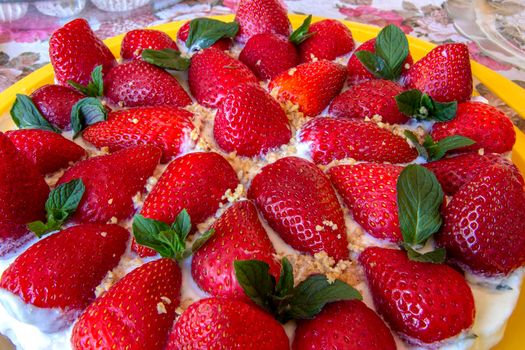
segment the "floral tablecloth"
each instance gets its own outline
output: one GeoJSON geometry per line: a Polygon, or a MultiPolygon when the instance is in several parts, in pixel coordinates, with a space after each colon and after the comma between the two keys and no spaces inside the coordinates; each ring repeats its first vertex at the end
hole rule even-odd
{"type": "MultiPolygon", "coordinates": [[[[388,23],[394,23],[402,28],[407,33],[435,43],[456,42],[463,42],[468,45],[472,58],[504,75],[525,88],[525,72],[514,66],[496,61],[482,54],[475,43],[462,36],[458,33],[446,11],[442,0],[288,0],[284,1],[290,13],[308,14],[336,18],[382,26],[388,23]]],[[[52,32],[70,19],[62,19],[41,14],[34,6],[30,6],[26,15],[21,19],[11,22],[0,22],[0,91],[49,62],[47,51],[47,41],[52,32]]],[[[164,0],[151,2],[147,5],[132,11],[120,13],[102,11],[88,2],[80,16],[87,18],[98,35],[103,38],[110,37],[132,29],[201,16],[233,13],[239,0],[164,0]]],[[[505,110],[522,130],[525,130],[525,122],[500,100],[494,96],[484,86],[477,84],[477,90],[493,104],[505,110]]]]}

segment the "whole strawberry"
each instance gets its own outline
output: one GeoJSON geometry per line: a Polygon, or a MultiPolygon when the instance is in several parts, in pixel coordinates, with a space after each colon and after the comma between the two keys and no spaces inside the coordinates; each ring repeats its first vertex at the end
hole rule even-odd
{"type": "Polygon", "coordinates": [[[375,307],[392,329],[398,333],[403,339],[412,344],[423,345],[438,342],[455,336],[471,328],[474,320],[475,310],[474,300],[470,288],[462,275],[450,267],[446,265],[413,261],[409,259],[404,251],[374,247],[369,247],[359,257],[359,262],[363,266],[368,285],[373,298],[375,307]]]}
{"type": "Polygon", "coordinates": [[[69,87],[60,85],[44,85],[32,93],[30,97],[39,110],[47,121],[60,129],[67,130],[71,128],[71,110],[76,103],[85,96],[69,87]]]}
{"type": "Polygon", "coordinates": [[[307,62],[316,59],[320,59],[333,60],[338,57],[346,54],[350,52],[354,49],[355,45],[353,40],[351,31],[343,24],[340,21],[332,19],[327,19],[315,23],[310,26],[308,33],[313,35],[299,45],[299,50],[301,62],[307,62]]]}
{"type": "Polygon", "coordinates": [[[237,8],[235,20],[240,26],[238,35],[235,39],[242,43],[246,43],[248,39],[257,34],[266,33],[270,33],[282,35],[288,37],[291,33],[291,25],[285,8],[279,0],[268,0],[264,1],[256,0],[241,0],[237,8]]]}
{"type": "Polygon", "coordinates": [[[168,48],[173,49],[178,51],[178,47],[174,40],[169,37],[166,33],[157,30],[143,29],[135,29],[137,30],[132,30],[126,33],[122,41],[121,48],[121,57],[124,59],[140,59],[143,50],[146,49],[160,50],[168,48]]]}
{"type": "Polygon", "coordinates": [[[67,85],[68,79],[80,84],[87,85],[90,80],[93,69],[98,65],[102,65],[104,73],[107,73],[116,63],[114,56],[105,44],[98,38],[97,38],[86,20],[79,18],[68,23],[54,32],[51,37],[49,43],[49,55],[55,74],[56,80],[62,85],[67,85]]]}
{"type": "Polygon", "coordinates": [[[238,85],[230,90],[219,107],[214,123],[214,136],[217,143],[221,148],[228,152],[236,151],[237,155],[252,157],[287,143],[292,136],[287,116],[277,101],[261,87],[252,83],[238,85]]]}
{"type": "MultiPolygon", "coordinates": [[[[186,44],[186,42],[188,38],[190,30],[190,21],[186,21],[181,27],[177,33],[177,38],[181,43],[186,44]]],[[[233,43],[232,39],[228,38],[222,38],[217,41],[211,46],[220,50],[223,51],[229,50],[233,43]]]]}

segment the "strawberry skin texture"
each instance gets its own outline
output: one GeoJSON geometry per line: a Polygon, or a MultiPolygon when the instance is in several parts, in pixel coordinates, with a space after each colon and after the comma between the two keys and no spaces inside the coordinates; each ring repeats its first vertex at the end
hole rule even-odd
{"type": "Polygon", "coordinates": [[[68,313],[75,313],[84,309],[95,299],[95,289],[100,284],[107,272],[116,266],[125,250],[129,237],[128,231],[117,225],[91,224],[74,226],[44,238],[33,245],[18,257],[3,274],[0,283],[0,287],[17,295],[25,302],[41,308],[59,308],[68,313]]]}
{"type": "Polygon", "coordinates": [[[200,249],[194,254],[192,262],[192,276],[197,283],[204,291],[213,296],[249,300],[236,279],[233,265],[234,261],[255,259],[266,262],[270,267],[270,271],[277,280],[280,274],[280,265],[274,260],[273,256],[276,252],[264,228],[259,220],[256,208],[251,201],[240,201],[233,204],[212,226],[215,232],[211,239],[200,249]]]}
{"type": "Polygon", "coordinates": [[[264,80],[272,79],[281,73],[299,64],[299,56],[296,47],[285,37],[270,33],[263,33],[252,36],[247,42],[239,56],[239,60],[248,66],[255,74],[259,79],[264,80]]]}
{"type": "Polygon", "coordinates": [[[161,158],[161,150],[151,146],[139,146],[126,149],[109,155],[99,156],[82,161],[67,170],[59,180],[57,186],[75,179],[82,179],[86,189],[78,208],[72,218],[76,222],[92,222],[105,223],[113,217],[122,220],[130,217],[135,211],[132,197],[143,191],[147,180],[152,175],[161,158]]]}
{"type": "Polygon", "coordinates": [[[312,24],[309,29],[309,33],[314,33],[314,35],[299,45],[299,50],[301,62],[308,62],[314,60],[314,58],[320,59],[333,60],[338,57],[346,54],[352,51],[355,47],[351,31],[339,21],[331,19],[326,19],[312,24]]]}
{"type": "Polygon", "coordinates": [[[106,45],[98,38],[97,38],[86,20],[82,19],[75,19],[54,32],[51,37],[49,43],[49,55],[55,74],[56,80],[62,85],[68,85],[66,81],[71,80],[83,85],[87,85],[91,77],[91,73],[96,66],[103,65],[103,73],[107,73],[117,63],[113,55],[106,45]]]}
{"type": "Polygon", "coordinates": [[[334,190],[326,176],[313,164],[301,158],[293,157],[286,157],[266,166],[262,170],[253,180],[247,196],[254,201],[272,229],[276,231],[284,241],[295,249],[312,255],[319,252],[324,251],[330,256],[337,260],[348,259],[348,254],[345,225],[343,214],[334,190]]]}
{"type": "Polygon", "coordinates": [[[238,85],[230,90],[219,107],[214,123],[214,136],[217,143],[222,149],[228,152],[236,151],[237,155],[251,157],[288,143],[292,135],[287,116],[278,102],[260,86],[251,83],[238,85]]]}
{"type": "Polygon", "coordinates": [[[293,350],[319,350],[328,349],[351,350],[396,350],[396,345],[393,337],[390,331],[381,318],[372,310],[366,306],[363,302],[356,300],[328,303],[320,313],[310,320],[300,320],[296,329],[292,347],[293,350]]]}
{"type": "Polygon", "coordinates": [[[396,186],[398,177],[403,167],[387,164],[362,163],[354,165],[340,165],[329,169],[329,177],[337,191],[343,199],[347,207],[351,210],[354,220],[358,223],[371,235],[376,238],[396,243],[400,242],[402,238],[399,223],[396,186]]]}
{"type": "Polygon", "coordinates": [[[66,167],[71,163],[79,160],[87,155],[86,151],[82,147],[58,134],[50,131],[36,129],[13,130],[5,133],[18,150],[21,153],[35,165],[43,175],[52,173],[66,167]]]}
{"type": "Polygon", "coordinates": [[[444,216],[444,225],[436,240],[439,245],[447,248],[447,257],[452,262],[472,272],[490,276],[506,275],[518,268],[525,265],[525,196],[522,179],[518,179],[509,167],[496,164],[481,172],[469,182],[459,189],[446,208],[444,216]]]}
{"type": "Polygon", "coordinates": [[[393,330],[399,333],[402,338],[412,344],[423,345],[441,341],[456,336],[462,332],[471,328],[474,319],[475,311],[474,299],[470,288],[461,274],[447,265],[417,262],[408,260],[405,251],[373,247],[369,247],[359,257],[359,261],[364,268],[365,274],[376,308],[393,330]]]}
{"type": "Polygon", "coordinates": [[[466,102],[458,104],[457,116],[449,122],[439,122],[433,125],[431,136],[437,141],[452,135],[461,135],[473,139],[476,143],[473,145],[459,149],[462,151],[475,151],[483,148],[485,152],[494,153],[503,153],[511,151],[516,139],[516,135],[511,120],[501,111],[493,106],[479,102],[466,102]]]}
{"type": "Polygon", "coordinates": [[[241,0],[237,8],[235,20],[239,25],[239,31],[237,35],[236,40],[242,43],[246,43],[248,39],[257,34],[266,33],[271,33],[281,35],[287,37],[291,34],[292,28],[291,24],[288,18],[287,11],[279,0],[267,0],[263,1],[257,0],[241,0]]]}
{"type": "Polygon", "coordinates": [[[278,87],[278,96],[280,100],[288,100],[295,104],[299,105],[299,110],[308,116],[315,116],[321,113],[334,97],[341,91],[347,76],[344,66],[325,60],[320,61],[305,63],[282,73],[273,79],[269,85],[270,90],[278,87]]]}
{"type": "Polygon", "coordinates": [[[174,260],[168,259],[159,259],[145,264],[131,272],[118,282],[107,292],[90,305],[80,317],[73,329],[71,341],[74,349],[78,350],[113,349],[142,350],[164,350],[168,335],[176,314],[175,310],[180,302],[181,276],[180,268],[174,260]]]}
{"type": "Polygon", "coordinates": [[[143,61],[139,60],[134,60],[130,62],[121,64],[111,69],[104,79],[105,90],[105,94],[109,101],[116,105],[129,107],[169,105],[179,107],[184,107],[191,104],[191,99],[187,93],[181,86],[177,79],[165,70],[143,61]]]}
{"type": "MultiPolygon", "coordinates": [[[[179,30],[177,33],[177,39],[185,45],[186,42],[188,38],[190,29],[190,21],[187,21],[179,30]]],[[[223,51],[229,50],[231,46],[233,43],[232,39],[228,38],[222,38],[216,42],[211,46],[220,50],[223,51]]]]}
{"type": "Polygon", "coordinates": [[[380,115],[382,118],[382,122],[393,124],[402,124],[407,122],[409,118],[400,112],[396,103],[395,96],[405,91],[399,84],[386,80],[377,79],[362,82],[352,86],[334,99],[329,109],[330,116],[360,119],[371,118],[375,115],[380,115]]]}
{"type": "Polygon", "coordinates": [[[240,349],[265,350],[289,350],[289,341],[283,327],[268,314],[258,307],[241,301],[223,298],[209,298],[200,300],[190,305],[188,309],[177,319],[170,334],[166,350],[180,350],[184,349],[203,350],[240,349]]]}
{"type": "Polygon", "coordinates": [[[34,238],[34,234],[28,230],[26,224],[15,223],[2,221],[0,219],[0,258],[9,256],[19,248],[29,241],[30,239],[34,238]]]}
{"type": "Polygon", "coordinates": [[[199,103],[206,107],[215,108],[219,106],[222,100],[231,88],[243,83],[253,83],[258,84],[258,80],[248,67],[238,60],[234,59],[224,52],[216,48],[211,47],[194,54],[191,59],[191,63],[188,74],[188,81],[191,93],[199,103]]]}
{"type": "Polygon", "coordinates": [[[124,59],[141,59],[141,54],[144,49],[162,50],[168,48],[173,49],[178,51],[178,47],[174,40],[169,37],[166,33],[157,30],[143,29],[138,29],[127,32],[122,41],[121,48],[121,57],[124,59]]]}
{"type": "Polygon", "coordinates": [[[408,144],[405,139],[385,129],[381,128],[376,123],[344,118],[317,117],[304,125],[299,136],[300,142],[308,142],[313,159],[316,164],[327,164],[334,160],[352,158],[356,160],[374,162],[407,163],[417,158],[417,151],[408,144]]]}
{"type": "Polygon", "coordinates": [[[417,89],[426,93],[435,100],[439,102],[447,102],[454,101],[463,102],[470,99],[473,90],[471,69],[468,48],[465,44],[459,43],[452,44],[443,44],[431,50],[428,54],[411,66],[402,79],[407,89],[417,89]]]}
{"type": "Polygon", "coordinates": [[[111,152],[140,145],[150,145],[158,147],[163,151],[161,162],[165,163],[182,153],[184,145],[194,127],[192,122],[193,114],[183,109],[169,106],[159,106],[157,107],[139,107],[111,112],[108,116],[107,121],[95,124],[87,128],[83,133],[83,138],[98,148],[108,147],[111,152]]]}
{"type": "Polygon", "coordinates": [[[62,130],[67,130],[71,128],[71,111],[74,105],[80,100],[86,96],[68,87],[60,85],[44,85],[31,94],[31,98],[33,102],[48,122],[62,130]]]}

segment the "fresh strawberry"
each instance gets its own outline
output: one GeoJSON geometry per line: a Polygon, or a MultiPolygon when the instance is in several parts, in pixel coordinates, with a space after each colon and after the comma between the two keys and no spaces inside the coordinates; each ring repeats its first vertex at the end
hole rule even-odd
{"type": "Polygon", "coordinates": [[[130,62],[121,64],[110,70],[104,80],[105,95],[111,102],[117,105],[130,107],[139,106],[149,106],[170,105],[178,107],[183,107],[191,104],[191,100],[188,94],[181,86],[177,79],[165,70],[143,61],[139,60],[135,60],[130,62]]]}
{"type": "Polygon", "coordinates": [[[317,117],[304,125],[299,135],[299,141],[308,143],[314,163],[327,164],[334,160],[349,158],[353,158],[357,160],[373,162],[407,163],[415,159],[418,154],[416,149],[410,147],[406,140],[386,129],[380,128],[376,123],[344,118],[317,117]]]}
{"type": "Polygon", "coordinates": [[[309,116],[315,116],[321,113],[334,97],[341,91],[347,76],[346,71],[343,66],[326,60],[305,63],[280,74],[271,81],[269,85],[270,89],[278,88],[278,95],[281,100],[289,100],[294,103],[299,105],[300,111],[309,116]]]}
{"type": "Polygon", "coordinates": [[[254,305],[241,301],[222,298],[207,298],[198,301],[190,305],[188,309],[177,319],[170,334],[166,350],[189,349],[205,349],[209,350],[228,349],[276,350],[289,350],[289,341],[283,327],[268,314],[254,305]]]}
{"type": "Polygon", "coordinates": [[[285,37],[270,33],[263,33],[252,36],[247,42],[239,56],[239,60],[247,65],[255,74],[259,79],[264,80],[272,79],[281,73],[299,64],[299,57],[296,47],[285,37]]]}
{"type": "Polygon", "coordinates": [[[110,349],[147,350],[161,350],[165,348],[169,333],[175,317],[175,310],[180,303],[181,277],[181,270],[175,261],[171,259],[159,259],[145,264],[128,274],[86,309],[73,328],[71,341],[74,349],[79,350],[110,349]]]}
{"type": "Polygon", "coordinates": [[[440,45],[432,50],[425,56],[414,64],[410,68],[403,76],[404,85],[409,89],[417,89],[427,94],[435,100],[439,102],[449,102],[454,101],[463,102],[469,100],[473,92],[472,77],[468,48],[465,44],[458,43],[440,45]]]}
{"type": "Polygon", "coordinates": [[[124,59],[140,59],[143,50],[146,49],[160,50],[168,48],[173,49],[178,51],[178,47],[174,40],[169,37],[166,33],[157,30],[143,29],[138,29],[127,32],[122,41],[121,48],[121,57],[124,59]]]}
{"type": "Polygon", "coordinates": [[[250,83],[236,86],[230,90],[219,107],[214,123],[214,136],[217,143],[221,148],[228,152],[236,151],[239,156],[256,156],[272,148],[278,147],[288,142],[292,136],[287,116],[277,101],[260,86],[250,83]]]}
{"type": "Polygon", "coordinates": [[[346,54],[352,51],[355,46],[351,32],[347,26],[343,25],[340,21],[332,19],[327,19],[315,23],[311,25],[308,32],[313,35],[300,44],[299,47],[301,62],[308,62],[317,59],[333,60],[338,57],[346,54]]]}
{"type": "Polygon", "coordinates": [[[259,174],[255,176],[248,193],[248,198],[253,199],[269,224],[284,240],[295,249],[311,254],[324,251],[336,260],[347,259],[348,254],[345,225],[343,214],[334,190],[326,176],[312,163],[298,157],[284,157],[272,164],[265,166],[259,174]]]}
{"type": "Polygon", "coordinates": [[[295,332],[292,349],[295,350],[312,350],[329,349],[352,350],[396,350],[396,345],[394,339],[390,331],[382,319],[362,302],[357,300],[332,303],[328,305],[314,318],[310,320],[303,320],[299,321],[295,332]]]}
{"type": "Polygon", "coordinates": [[[84,97],[82,94],[68,87],[59,85],[44,85],[31,94],[31,99],[48,122],[60,129],[66,130],[71,128],[71,110],[76,103],[84,97]]]}
{"type": "Polygon", "coordinates": [[[19,130],[9,131],[5,133],[18,150],[37,167],[42,174],[52,173],[66,167],[71,163],[79,160],[87,155],[86,151],[82,147],[58,134],[50,131],[35,129],[19,130]]]}
{"type": "Polygon", "coordinates": [[[501,111],[493,106],[479,102],[469,102],[471,101],[458,104],[456,116],[453,120],[446,122],[439,122],[433,125],[431,136],[437,141],[452,135],[459,135],[470,138],[476,142],[474,145],[459,149],[462,151],[474,151],[483,148],[485,152],[496,153],[503,153],[511,151],[516,139],[516,135],[511,120],[501,111]]]}
{"type": "Polygon", "coordinates": [[[0,258],[10,255],[34,237],[34,234],[28,230],[26,223],[14,223],[0,220],[0,258]]]}
{"type": "Polygon", "coordinates": [[[451,261],[471,271],[489,276],[498,275],[505,275],[520,267],[525,265],[525,193],[523,187],[523,180],[517,178],[515,173],[510,167],[499,164],[495,164],[481,171],[467,183],[460,188],[452,198],[445,211],[444,220],[444,226],[437,238],[437,243],[447,249],[448,257],[451,261]]]}
{"type": "Polygon", "coordinates": [[[108,120],[91,126],[82,133],[84,139],[99,148],[107,146],[111,152],[143,144],[159,147],[163,151],[162,162],[166,163],[183,151],[184,143],[189,140],[189,135],[194,128],[192,113],[180,108],[167,106],[160,106],[156,107],[139,107],[111,112],[108,116],[108,120]]]}
{"type": "Polygon", "coordinates": [[[441,341],[455,336],[471,328],[475,313],[475,307],[472,293],[463,276],[455,270],[446,265],[413,261],[409,260],[405,251],[372,247],[366,249],[358,258],[364,269],[369,288],[373,298],[375,307],[394,331],[398,332],[400,336],[410,343],[423,345],[441,341]]]}
{"type": "Polygon", "coordinates": [[[279,277],[280,266],[274,259],[275,250],[264,228],[259,220],[256,208],[251,201],[240,201],[233,204],[212,226],[215,232],[211,239],[199,250],[194,254],[192,262],[192,276],[199,286],[210,295],[221,297],[236,298],[244,298],[248,300],[243,290],[235,278],[234,261],[239,260],[256,259],[266,262],[270,267],[270,271],[275,278],[279,277]]]}
{"type": "Polygon", "coordinates": [[[231,57],[221,50],[214,48],[208,48],[192,56],[191,63],[188,74],[188,81],[191,93],[199,103],[207,107],[214,108],[218,107],[223,99],[231,88],[243,83],[258,83],[257,79],[250,69],[241,62],[231,57]]]}
{"type": "Polygon", "coordinates": [[[330,106],[329,113],[336,117],[340,117],[362,119],[366,117],[371,118],[375,115],[381,116],[383,122],[393,124],[402,124],[408,121],[408,117],[400,112],[396,103],[395,96],[405,91],[399,84],[386,80],[377,79],[362,82],[352,86],[347,90],[335,98],[330,106]]]}
{"type": "MultiPolygon", "coordinates": [[[[186,209],[195,224],[201,223],[216,212],[224,194],[229,189],[233,191],[239,182],[236,173],[229,163],[221,155],[211,152],[207,153],[197,152],[179,157],[169,164],[156,185],[145,200],[141,213],[145,217],[171,224],[182,210],[186,209]]],[[[143,256],[150,256],[156,253],[150,249],[139,245],[134,242],[133,250],[143,256]]]]}
{"type": "MultiPolygon", "coordinates": [[[[177,40],[178,40],[184,44],[185,44],[188,38],[190,29],[190,21],[187,21],[179,30],[177,33],[177,40]]],[[[211,46],[222,51],[224,51],[229,50],[233,43],[232,39],[228,38],[223,38],[221,39],[220,39],[211,46]]]]}
{"type": "Polygon", "coordinates": [[[104,73],[108,72],[110,68],[117,64],[113,55],[106,45],[98,38],[97,38],[86,20],[78,18],[68,23],[53,33],[49,42],[49,55],[55,74],[55,79],[62,85],[67,85],[68,79],[80,84],[87,85],[90,80],[93,69],[97,66],[102,65],[104,73]]]}
{"type": "Polygon", "coordinates": [[[402,237],[399,225],[396,183],[403,167],[387,164],[362,163],[354,165],[342,165],[334,167],[329,170],[329,176],[334,186],[343,199],[347,207],[351,210],[354,220],[362,226],[368,233],[376,238],[396,243],[401,241],[402,237]]]}
{"type": "Polygon", "coordinates": [[[291,33],[292,28],[285,8],[280,0],[267,0],[263,1],[257,0],[241,0],[237,8],[235,20],[240,26],[236,40],[242,43],[246,43],[248,39],[257,34],[264,33],[270,33],[282,35],[288,37],[291,33]]]}
{"type": "Polygon", "coordinates": [[[68,169],[58,181],[58,185],[68,182],[74,179],[82,179],[85,186],[85,193],[73,218],[77,222],[97,222],[104,223],[114,217],[120,220],[128,218],[134,213],[134,204],[132,199],[138,192],[143,192],[147,179],[152,176],[161,156],[161,150],[151,146],[138,146],[119,151],[113,154],[88,159],[80,162],[68,169]]]}

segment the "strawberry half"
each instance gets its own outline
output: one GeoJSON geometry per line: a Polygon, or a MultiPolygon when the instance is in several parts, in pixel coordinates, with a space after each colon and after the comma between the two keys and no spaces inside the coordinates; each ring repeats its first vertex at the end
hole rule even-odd
{"type": "Polygon", "coordinates": [[[71,111],[74,105],[84,97],[82,94],[68,87],[60,85],[44,85],[32,93],[30,97],[39,110],[48,122],[60,129],[66,130],[71,128],[71,111]]]}
{"type": "Polygon", "coordinates": [[[330,256],[337,260],[348,259],[348,254],[345,225],[343,214],[334,190],[326,176],[312,163],[298,157],[284,157],[272,164],[265,166],[259,174],[254,177],[247,196],[254,200],[258,208],[262,213],[270,226],[293,248],[313,255],[318,252],[324,251],[330,256]]]}
{"type": "Polygon", "coordinates": [[[313,35],[299,45],[299,50],[301,62],[308,62],[317,59],[333,60],[352,51],[355,46],[351,31],[343,24],[339,20],[327,19],[315,23],[310,26],[308,33],[313,35]]]}
{"type": "Polygon", "coordinates": [[[137,30],[132,30],[126,33],[121,44],[121,57],[124,59],[140,59],[143,50],[146,49],[160,50],[168,48],[173,49],[178,51],[178,47],[174,40],[170,38],[167,34],[161,31],[148,29],[135,29],[137,30]]]}
{"type": "Polygon", "coordinates": [[[281,35],[288,37],[291,33],[292,28],[286,10],[281,1],[277,0],[268,0],[264,1],[256,0],[241,0],[237,8],[235,20],[240,26],[236,40],[242,43],[246,43],[248,39],[257,34],[266,33],[271,33],[281,35]]]}

